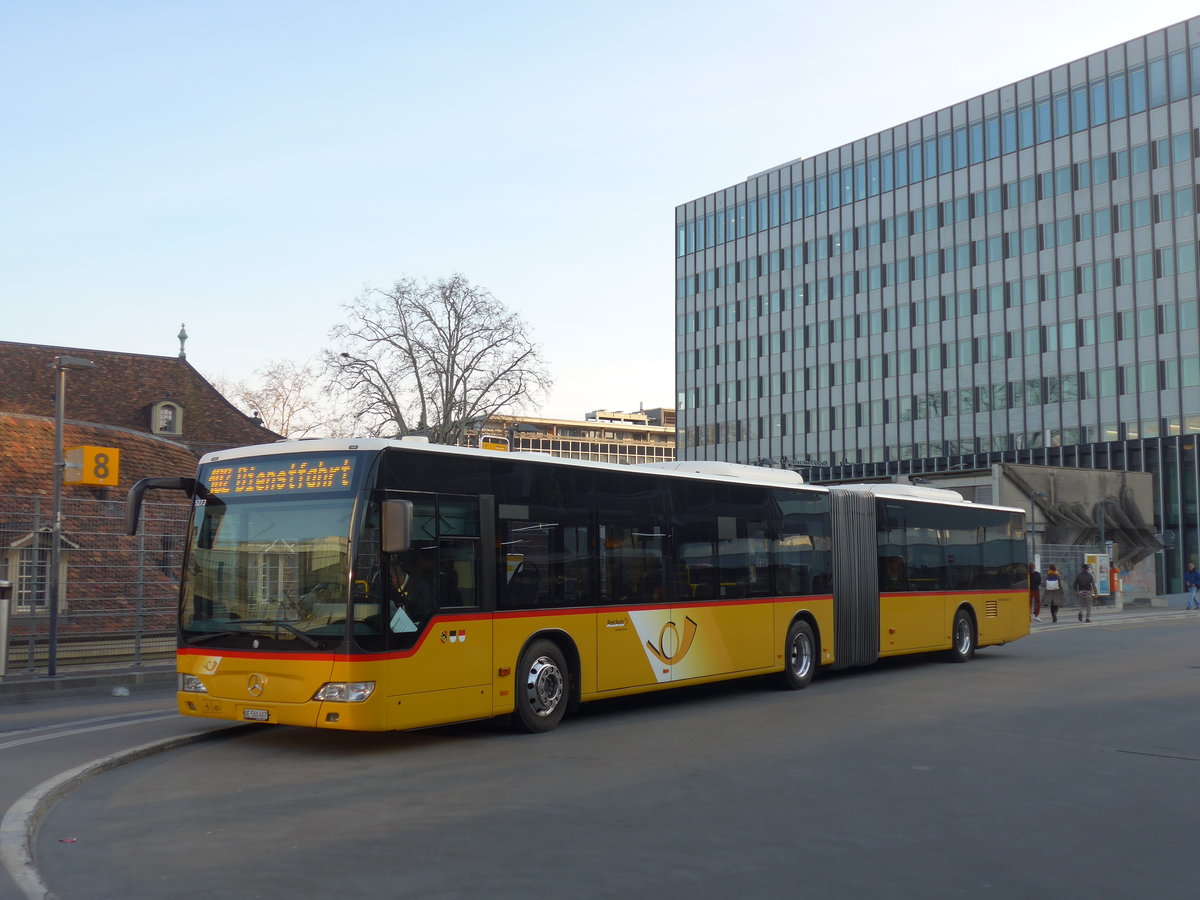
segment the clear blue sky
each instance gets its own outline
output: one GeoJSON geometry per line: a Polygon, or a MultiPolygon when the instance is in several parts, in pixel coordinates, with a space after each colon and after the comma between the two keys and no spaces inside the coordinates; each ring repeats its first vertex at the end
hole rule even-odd
{"type": "Polygon", "coordinates": [[[25,2],[0,2],[0,72],[4,125],[0,149],[0,339],[174,356],[179,325],[187,323],[189,360],[206,375],[246,381],[273,360],[314,358],[353,297],[403,276],[435,278],[459,271],[523,315],[543,346],[557,383],[541,413],[574,417],[595,408],[630,409],[673,404],[673,207],[795,157],[807,156],[1187,17],[1198,10],[1186,2],[862,2],[825,10],[805,2],[406,2],[25,2]]]}

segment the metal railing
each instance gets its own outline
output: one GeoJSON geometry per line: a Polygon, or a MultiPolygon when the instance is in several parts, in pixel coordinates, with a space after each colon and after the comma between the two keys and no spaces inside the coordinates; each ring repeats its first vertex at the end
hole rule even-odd
{"type": "MultiPolygon", "coordinates": [[[[118,665],[138,666],[147,661],[170,658],[174,654],[179,571],[188,511],[186,503],[145,503],[140,533],[131,537],[123,532],[123,501],[66,497],[62,502],[63,521],[60,572],[63,599],[57,612],[55,661],[62,667],[74,669],[118,665]]],[[[46,671],[50,652],[50,618],[49,613],[51,504],[46,496],[0,495],[0,579],[10,585],[0,596],[7,609],[7,634],[0,629],[5,676],[31,675],[46,671]]]]}
{"type": "MultiPolygon", "coordinates": [[[[1086,554],[1092,553],[1099,554],[1101,550],[1100,546],[1045,544],[1038,543],[1037,552],[1040,563],[1039,570],[1043,578],[1043,591],[1045,586],[1044,581],[1049,566],[1053,564],[1058,570],[1063,592],[1062,607],[1075,607],[1079,601],[1073,587],[1074,581],[1086,554]]],[[[1101,606],[1114,603],[1113,594],[1098,595],[1095,600],[1096,605],[1101,606]]],[[[1093,570],[1093,575],[1098,578],[1099,574],[1093,570]]]]}

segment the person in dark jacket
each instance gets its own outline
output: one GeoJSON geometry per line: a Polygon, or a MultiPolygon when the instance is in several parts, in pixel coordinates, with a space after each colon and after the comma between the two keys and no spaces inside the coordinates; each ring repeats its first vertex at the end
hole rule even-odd
{"type": "Polygon", "coordinates": [[[1057,622],[1058,608],[1064,604],[1064,581],[1063,577],[1054,564],[1050,564],[1043,580],[1046,604],[1050,607],[1053,622],[1057,622]]]}
{"type": "Polygon", "coordinates": [[[392,563],[393,604],[405,610],[408,622],[404,617],[393,618],[393,631],[412,631],[414,626],[423,627],[439,608],[433,581],[435,570],[431,553],[413,550],[393,556],[392,563]]]}
{"type": "Polygon", "coordinates": [[[1088,564],[1084,564],[1074,580],[1074,587],[1079,600],[1079,609],[1076,617],[1081,621],[1091,622],[1090,616],[1096,588],[1096,582],[1088,564]]]}
{"type": "Polygon", "coordinates": [[[1042,581],[1042,576],[1033,563],[1029,563],[1029,581],[1031,612],[1031,616],[1032,620],[1040,622],[1041,595],[1040,588],[1042,581]]]}
{"type": "Polygon", "coordinates": [[[1188,600],[1187,609],[1200,609],[1200,596],[1197,595],[1200,590],[1200,571],[1198,571],[1195,563],[1190,563],[1186,572],[1184,581],[1185,589],[1188,595],[1188,600]]]}

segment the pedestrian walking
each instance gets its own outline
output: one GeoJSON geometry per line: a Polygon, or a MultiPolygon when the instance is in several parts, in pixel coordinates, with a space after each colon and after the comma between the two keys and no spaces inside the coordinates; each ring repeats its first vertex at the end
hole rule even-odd
{"type": "Polygon", "coordinates": [[[1031,620],[1040,622],[1041,596],[1040,588],[1042,581],[1042,576],[1033,563],[1029,563],[1029,581],[1031,612],[1031,620]]]}
{"type": "Polygon", "coordinates": [[[1096,587],[1095,579],[1091,572],[1089,564],[1084,564],[1077,575],[1073,585],[1079,600],[1079,609],[1076,615],[1079,621],[1091,622],[1090,616],[1096,587]]]}
{"type": "Polygon", "coordinates": [[[1050,564],[1043,580],[1045,604],[1049,606],[1052,617],[1052,622],[1057,622],[1058,609],[1063,603],[1064,592],[1061,575],[1054,564],[1050,564]]]}
{"type": "Polygon", "coordinates": [[[1200,574],[1195,563],[1190,563],[1186,572],[1184,582],[1188,597],[1187,609],[1200,609],[1200,596],[1197,595],[1200,590],[1200,574]]]}

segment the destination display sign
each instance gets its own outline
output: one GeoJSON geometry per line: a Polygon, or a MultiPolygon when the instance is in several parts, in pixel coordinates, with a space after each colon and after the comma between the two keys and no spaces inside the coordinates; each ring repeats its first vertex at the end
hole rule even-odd
{"type": "Polygon", "coordinates": [[[355,457],[340,456],[325,458],[310,456],[301,457],[275,456],[213,464],[202,476],[202,480],[212,495],[289,495],[344,491],[353,485],[355,457]]]}

